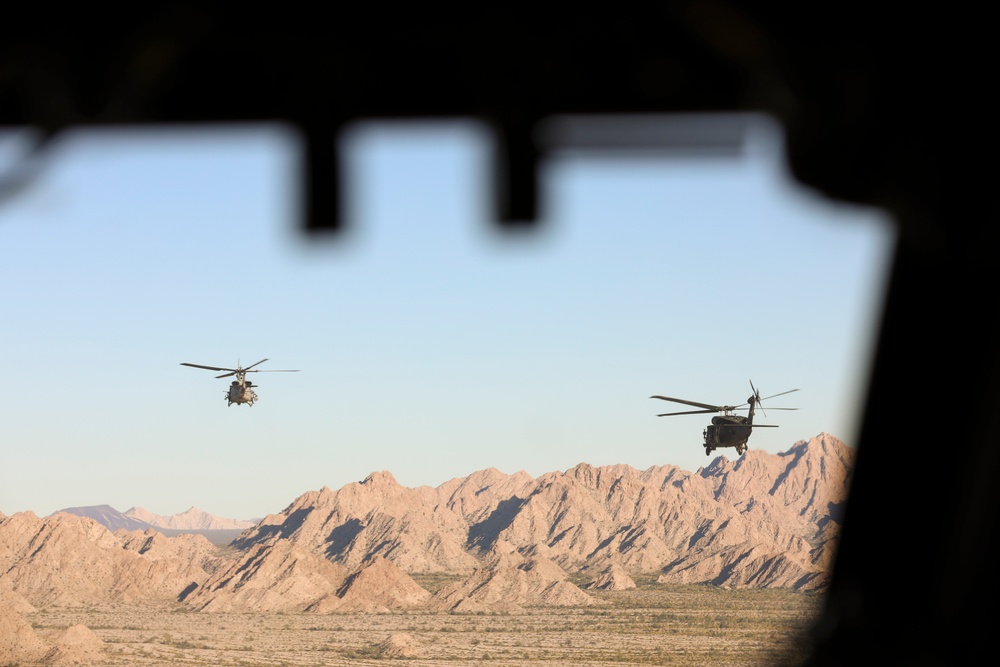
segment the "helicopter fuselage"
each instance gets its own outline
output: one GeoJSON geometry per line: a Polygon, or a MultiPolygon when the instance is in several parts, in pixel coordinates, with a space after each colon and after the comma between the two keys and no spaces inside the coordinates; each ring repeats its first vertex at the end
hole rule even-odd
{"type": "Polygon", "coordinates": [[[739,455],[746,449],[748,440],[752,432],[752,419],[738,415],[720,415],[712,418],[712,423],[704,429],[704,445],[708,454],[720,447],[735,447],[739,455]]]}
{"type": "Polygon", "coordinates": [[[234,380],[225,394],[225,398],[230,406],[234,403],[252,405],[258,398],[256,394],[252,389],[252,383],[248,382],[242,383],[234,380]]]}

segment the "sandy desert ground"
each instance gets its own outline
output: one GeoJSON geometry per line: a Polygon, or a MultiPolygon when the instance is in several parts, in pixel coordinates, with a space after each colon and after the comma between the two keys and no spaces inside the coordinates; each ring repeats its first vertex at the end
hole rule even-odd
{"type": "MultiPolygon", "coordinates": [[[[594,592],[610,604],[584,608],[537,608],[515,613],[463,614],[419,612],[319,614],[301,613],[195,613],[179,606],[88,609],[46,609],[27,616],[39,637],[48,638],[77,623],[88,626],[104,644],[101,666],[256,666],[425,665],[572,665],[576,667],[636,665],[699,665],[754,666],[795,665],[803,656],[802,634],[810,627],[822,603],[822,595],[776,590],[724,590],[701,586],[661,585],[648,581],[631,590],[594,592]]],[[[422,581],[422,585],[433,588],[442,582],[422,581]]]]}

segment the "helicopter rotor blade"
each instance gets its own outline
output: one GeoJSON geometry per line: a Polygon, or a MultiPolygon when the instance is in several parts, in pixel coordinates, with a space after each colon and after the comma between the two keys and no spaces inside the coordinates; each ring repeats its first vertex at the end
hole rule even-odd
{"type": "Polygon", "coordinates": [[[706,410],[684,411],[680,412],[666,413],[659,414],[656,416],[674,416],[678,415],[699,414],[713,413],[718,412],[718,410],[710,409],[704,409],[706,410]]]}
{"type": "MultiPolygon", "coordinates": [[[[758,399],[758,401],[761,400],[768,400],[775,397],[799,391],[799,389],[794,389],[772,395],[768,397],[765,397],[765,399],[758,399]]],[[[771,408],[774,409],[776,408],[771,408]]]]}
{"type": "Polygon", "coordinates": [[[708,412],[717,412],[725,410],[727,406],[719,406],[703,403],[687,400],[658,395],[654,395],[649,397],[693,406],[703,408],[708,412]]]}
{"type": "Polygon", "coordinates": [[[235,369],[231,368],[219,367],[183,362],[180,365],[217,371],[226,371],[219,375],[215,376],[217,379],[222,378],[230,377],[235,375],[240,376],[248,372],[299,372],[299,369],[285,369],[265,370],[257,369],[249,370],[269,359],[265,358],[245,368],[238,365],[235,369]]]}
{"type": "Polygon", "coordinates": [[[231,371],[236,372],[236,369],[232,369],[228,368],[218,367],[182,362],[180,365],[205,369],[217,371],[231,371]]]}
{"type": "MultiPolygon", "coordinates": [[[[776,397],[792,393],[799,390],[797,388],[783,392],[766,397],[768,401],[769,400],[776,397]]],[[[794,410],[796,408],[770,408],[772,409],[794,410]]],[[[765,418],[767,417],[761,404],[761,407],[761,411],[765,418]]],[[[762,403],[762,399],[758,396],[758,404],[762,403]]]]}
{"type": "Polygon", "coordinates": [[[269,360],[265,358],[245,368],[241,369],[241,370],[245,371],[264,362],[269,360]]]}

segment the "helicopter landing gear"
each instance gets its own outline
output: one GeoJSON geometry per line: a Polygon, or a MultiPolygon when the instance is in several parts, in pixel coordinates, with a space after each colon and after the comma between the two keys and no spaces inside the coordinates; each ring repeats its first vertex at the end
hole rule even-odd
{"type": "Polygon", "coordinates": [[[706,451],[706,455],[711,455],[711,452],[715,449],[709,446],[704,447],[706,451]]]}
{"type": "Polygon", "coordinates": [[[738,455],[741,455],[746,451],[747,447],[745,444],[740,444],[735,447],[736,451],[738,455]]]}

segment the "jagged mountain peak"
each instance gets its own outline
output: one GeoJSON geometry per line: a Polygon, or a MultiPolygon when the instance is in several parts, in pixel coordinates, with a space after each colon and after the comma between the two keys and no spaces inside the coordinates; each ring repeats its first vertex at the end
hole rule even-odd
{"type": "Polygon", "coordinates": [[[401,487],[393,475],[389,471],[384,470],[380,471],[372,471],[361,483],[362,485],[373,488],[386,489],[390,488],[401,487]]]}

